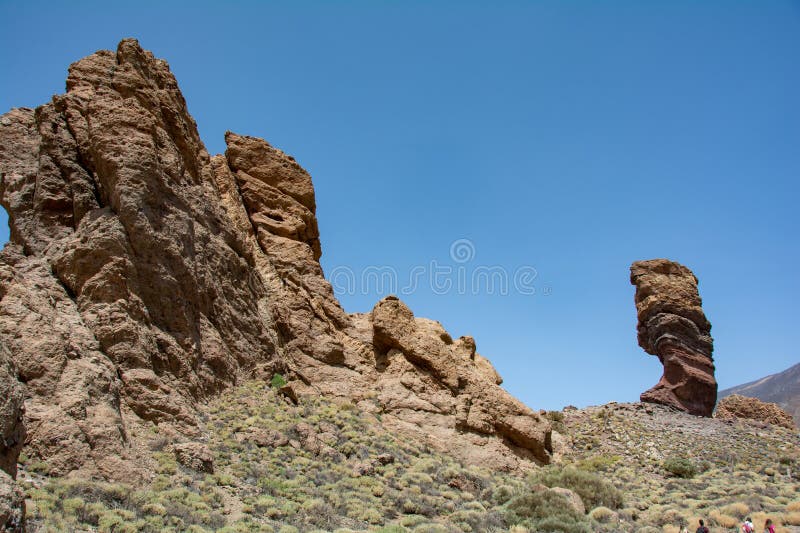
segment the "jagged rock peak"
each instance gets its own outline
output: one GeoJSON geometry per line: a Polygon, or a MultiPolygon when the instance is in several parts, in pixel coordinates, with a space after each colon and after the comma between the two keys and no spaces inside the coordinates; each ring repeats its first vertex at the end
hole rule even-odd
{"type": "Polygon", "coordinates": [[[500,378],[469,337],[453,341],[438,323],[417,318],[398,300],[383,300],[367,315],[347,315],[338,303],[318,261],[321,251],[311,177],[294,159],[260,139],[227,132],[225,155],[208,156],[169,65],[126,38],[115,51],[100,51],[70,66],[66,92],[34,110],[19,107],[0,117],[0,202],[8,211],[12,239],[0,254],[0,337],[26,391],[26,455],[46,462],[52,474],[135,480],[148,472],[140,463],[139,436],[156,424],[176,442],[196,434],[196,404],[244,379],[284,374],[299,395],[320,394],[357,403],[362,409],[382,413],[383,423],[402,434],[416,436],[467,461],[513,471],[551,460],[550,423],[499,388],[500,378]]]}
{"type": "Polygon", "coordinates": [[[717,385],[714,375],[713,353],[713,340],[710,335],[711,325],[702,310],[702,303],[698,290],[698,281],[689,268],[665,258],[634,262],[630,269],[630,281],[636,287],[635,298],[638,320],[638,344],[648,353],[656,355],[664,366],[663,376],[655,386],[641,395],[641,401],[670,405],[687,412],[701,416],[711,416],[716,401],[717,385]]]}

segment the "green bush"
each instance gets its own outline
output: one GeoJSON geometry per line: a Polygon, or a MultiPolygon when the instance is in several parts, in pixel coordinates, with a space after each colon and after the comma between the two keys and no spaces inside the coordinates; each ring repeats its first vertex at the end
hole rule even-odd
{"type": "Polygon", "coordinates": [[[274,374],[270,382],[271,387],[274,388],[279,388],[285,386],[287,383],[286,379],[281,375],[281,374],[278,373],[274,374]]]}
{"type": "Polygon", "coordinates": [[[664,469],[675,476],[688,479],[694,477],[697,473],[697,469],[691,461],[685,458],[672,457],[665,460],[663,464],[664,469]]]}
{"type": "Polygon", "coordinates": [[[579,495],[588,509],[601,506],[617,509],[621,508],[623,503],[623,496],[622,492],[597,474],[580,470],[570,467],[549,466],[541,469],[532,476],[530,481],[534,484],[540,483],[548,487],[560,487],[569,489],[579,495]]]}
{"type": "Polygon", "coordinates": [[[512,525],[521,525],[533,531],[560,531],[566,533],[591,533],[590,523],[585,516],[577,512],[563,496],[550,491],[540,491],[523,494],[512,499],[507,506],[506,521],[512,525]]]}

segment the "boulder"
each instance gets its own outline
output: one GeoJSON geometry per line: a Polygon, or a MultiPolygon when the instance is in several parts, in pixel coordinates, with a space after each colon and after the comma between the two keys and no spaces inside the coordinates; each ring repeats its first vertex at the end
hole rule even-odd
{"type": "Polygon", "coordinates": [[[187,442],[173,445],[173,451],[178,462],[182,465],[199,472],[214,473],[213,460],[213,455],[208,447],[202,443],[194,442],[187,442]]]}

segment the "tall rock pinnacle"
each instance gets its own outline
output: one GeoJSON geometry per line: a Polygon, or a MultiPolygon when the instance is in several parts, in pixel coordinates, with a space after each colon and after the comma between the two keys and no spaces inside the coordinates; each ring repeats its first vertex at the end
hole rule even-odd
{"type": "Polygon", "coordinates": [[[46,462],[51,474],[131,479],[149,474],[140,467],[137,435],[156,425],[180,439],[197,432],[196,405],[244,379],[268,379],[278,371],[289,379],[299,395],[321,394],[349,401],[380,415],[384,425],[404,434],[411,434],[466,461],[507,470],[521,470],[551,460],[550,422],[506,393],[490,363],[475,352],[475,343],[469,336],[453,341],[438,323],[416,317],[396,299],[380,302],[372,313],[349,315],[342,309],[318,262],[322,253],[311,177],[293,158],[263,140],[227,132],[225,155],[209,156],[168,64],[142,49],[135,39],[124,39],[115,51],[101,51],[71,64],[64,94],[35,109],[15,108],[0,117],[0,203],[8,212],[12,238],[0,254],[0,342],[6,349],[25,392],[26,455],[46,462]]]}
{"type": "Polygon", "coordinates": [[[638,343],[645,351],[658,357],[664,367],[663,376],[655,386],[641,395],[641,401],[669,405],[695,415],[711,417],[716,402],[717,384],[714,376],[713,351],[713,340],[710,335],[711,325],[703,312],[697,286],[697,279],[687,267],[665,259],[634,262],[630,268],[632,284],[636,286],[635,300],[638,318],[638,343]]]}

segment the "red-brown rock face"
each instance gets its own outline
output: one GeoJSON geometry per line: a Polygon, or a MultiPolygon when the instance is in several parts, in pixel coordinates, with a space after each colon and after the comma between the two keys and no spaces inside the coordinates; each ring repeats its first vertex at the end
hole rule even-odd
{"type": "Polygon", "coordinates": [[[635,300],[638,318],[638,341],[640,346],[649,353],[657,356],[664,366],[664,374],[655,386],[641,395],[641,401],[669,405],[698,416],[711,416],[716,401],[717,387],[712,356],[713,340],[710,335],[711,325],[703,313],[695,275],[687,268],[677,263],[663,259],[634,262],[631,267],[631,283],[636,286],[635,300]]]}
{"type": "Polygon", "coordinates": [[[321,252],[311,177],[292,158],[260,139],[226,133],[226,155],[208,156],[169,67],[130,39],[121,42],[116,52],[102,51],[70,65],[66,93],[36,109],[17,108],[0,117],[0,202],[8,212],[12,239],[0,254],[0,336],[27,390],[27,454],[45,460],[54,474],[136,477],[136,430],[152,424],[166,425],[184,436],[195,431],[195,404],[243,378],[285,373],[301,394],[323,394],[351,399],[364,408],[384,413],[384,422],[472,462],[513,470],[550,459],[550,424],[499,388],[500,379],[468,338],[453,342],[438,324],[414,318],[406,308],[384,313],[383,301],[371,315],[347,315],[336,300],[318,262],[321,252]],[[402,323],[412,333],[399,335],[396,325],[402,323]]]}

